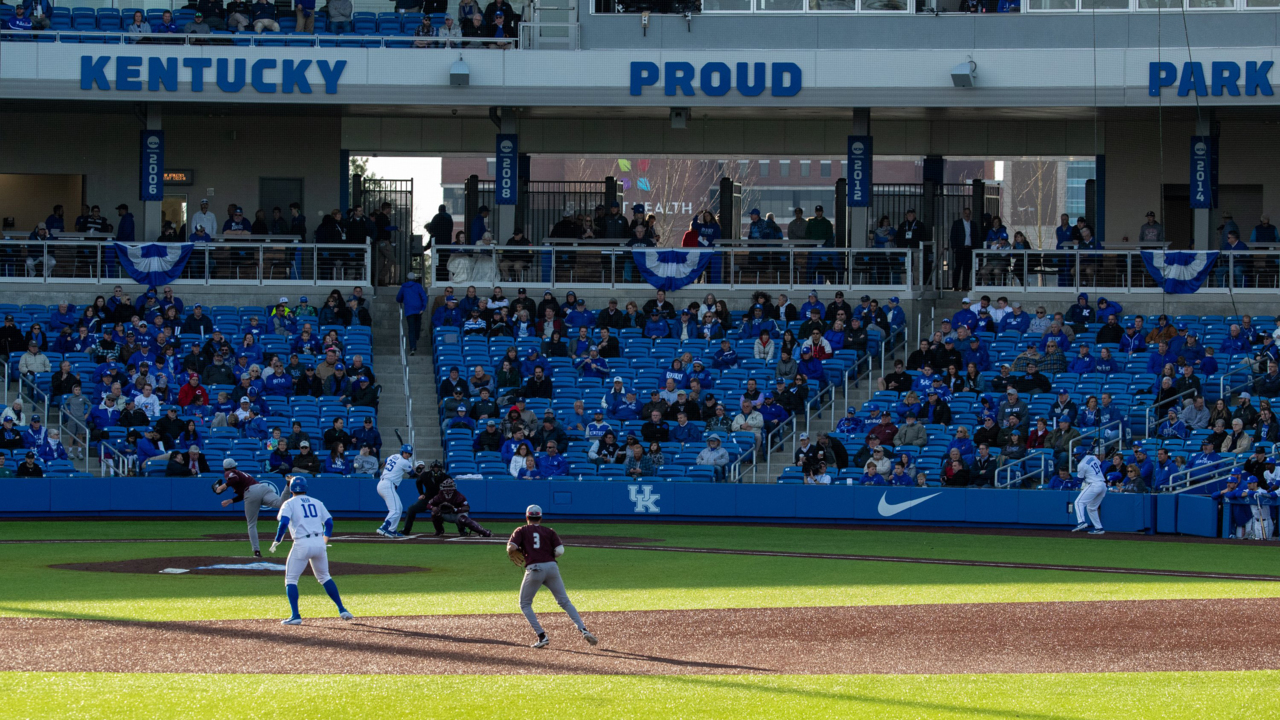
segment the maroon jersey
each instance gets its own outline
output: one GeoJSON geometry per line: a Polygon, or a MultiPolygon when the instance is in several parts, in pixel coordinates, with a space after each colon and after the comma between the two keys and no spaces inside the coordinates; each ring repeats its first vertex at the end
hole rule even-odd
{"type": "Polygon", "coordinates": [[[258,484],[252,477],[240,471],[233,469],[224,470],[224,484],[236,492],[233,502],[238,502],[243,500],[244,492],[251,486],[258,484]]]}
{"type": "Polygon", "coordinates": [[[515,529],[508,542],[515,545],[524,553],[526,566],[536,564],[556,561],[554,549],[562,543],[554,530],[548,527],[537,525],[525,525],[515,529]]]}
{"type": "Polygon", "coordinates": [[[464,512],[463,508],[467,507],[469,504],[466,497],[460,492],[454,491],[450,497],[447,497],[442,490],[429,502],[429,506],[434,509],[439,508],[446,504],[452,505],[455,512],[464,512]]]}

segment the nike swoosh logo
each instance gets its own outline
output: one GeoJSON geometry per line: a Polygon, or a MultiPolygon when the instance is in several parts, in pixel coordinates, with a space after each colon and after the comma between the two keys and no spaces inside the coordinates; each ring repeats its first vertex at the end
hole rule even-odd
{"type": "Polygon", "coordinates": [[[911,508],[924,502],[931,498],[941,494],[941,492],[932,494],[906,502],[895,504],[886,503],[887,492],[882,495],[878,505],[878,511],[882,517],[890,517],[911,508]]]}

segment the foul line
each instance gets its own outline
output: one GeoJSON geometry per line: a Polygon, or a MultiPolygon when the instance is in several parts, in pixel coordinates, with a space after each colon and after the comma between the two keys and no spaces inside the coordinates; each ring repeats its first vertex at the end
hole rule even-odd
{"type": "Polygon", "coordinates": [[[631,545],[598,545],[576,544],[572,547],[599,549],[615,549],[689,553],[715,554],[810,559],[821,559],[980,567],[1118,574],[1126,574],[1208,579],[1248,580],[1280,582],[1280,576],[1219,573],[1131,568],[1120,568],[982,561],[863,555],[742,550],[736,549],[698,548],[631,545]]]}
{"type": "MultiPolygon", "coordinates": [[[[813,559],[997,568],[1186,578],[1249,581],[1280,582],[1280,576],[1134,568],[1099,567],[1065,565],[969,560],[824,553],[809,553],[734,549],[678,547],[672,546],[571,543],[571,547],[591,549],[622,550],[808,559],[813,559]]],[[[223,543],[235,540],[214,538],[178,539],[155,538],[151,539],[100,539],[0,540],[0,545],[23,544],[147,543],[223,543]]],[[[421,542],[403,543],[410,545],[461,541],[460,544],[489,544],[506,543],[502,538],[450,538],[414,537],[421,542]]],[[[356,536],[335,536],[332,541],[351,540],[368,541],[372,538],[356,536]]],[[[388,540],[387,544],[396,544],[395,540],[388,540]]]]}

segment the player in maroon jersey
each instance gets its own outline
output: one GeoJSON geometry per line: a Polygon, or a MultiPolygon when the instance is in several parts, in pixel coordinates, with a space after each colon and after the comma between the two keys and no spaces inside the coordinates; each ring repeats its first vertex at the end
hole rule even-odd
{"type": "Polygon", "coordinates": [[[557,560],[565,550],[556,532],[552,528],[541,526],[542,512],[538,505],[529,505],[526,511],[526,525],[518,528],[512,533],[507,545],[507,551],[512,563],[524,568],[524,576],[520,592],[520,608],[539,639],[531,647],[536,648],[546,647],[550,641],[532,608],[534,597],[543,585],[549,589],[560,606],[571,618],[587,643],[593,646],[598,643],[598,638],[586,628],[578,612],[569,599],[559,572],[557,560]]]}

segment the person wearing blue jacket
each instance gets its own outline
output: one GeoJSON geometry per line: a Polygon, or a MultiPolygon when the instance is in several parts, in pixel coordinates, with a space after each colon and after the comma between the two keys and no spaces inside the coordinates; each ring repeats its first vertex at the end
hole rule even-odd
{"type": "Polygon", "coordinates": [[[615,404],[608,408],[608,417],[612,419],[625,422],[626,421],[639,420],[642,408],[642,404],[637,399],[634,390],[628,390],[624,401],[615,404]]]}
{"type": "Polygon", "coordinates": [[[656,339],[660,339],[667,338],[670,333],[670,327],[666,320],[662,319],[660,311],[654,310],[646,322],[643,333],[645,338],[656,339]]]}
{"type": "Polygon", "coordinates": [[[370,446],[375,456],[380,458],[380,453],[382,448],[383,442],[379,432],[374,426],[372,417],[365,417],[362,427],[355,429],[351,434],[354,448],[360,448],[366,445],[370,446]]]}
{"type": "Polygon", "coordinates": [[[1096,360],[1090,353],[1088,345],[1082,343],[1078,349],[1078,355],[1069,362],[1067,366],[1067,371],[1072,373],[1083,374],[1091,373],[1095,372],[1097,367],[1096,360]]]}
{"type": "Polygon", "coordinates": [[[817,290],[809,292],[808,300],[801,306],[799,316],[802,318],[808,318],[812,309],[817,309],[820,317],[825,316],[826,310],[825,304],[819,301],[817,290]]]}
{"type": "Polygon", "coordinates": [[[1137,332],[1136,324],[1132,321],[1125,323],[1125,331],[1120,340],[1119,344],[1121,352],[1131,355],[1139,353],[1145,352],[1147,348],[1145,337],[1137,332]]]}
{"type": "Polygon", "coordinates": [[[798,364],[797,370],[798,374],[803,374],[807,378],[815,381],[819,383],[819,390],[824,389],[828,384],[824,373],[822,361],[814,357],[810,348],[806,347],[802,349],[801,359],[798,364]]]}
{"type": "Polygon", "coordinates": [[[1015,301],[1011,305],[1011,311],[1004,316],[1000,321],[997,328],[1001,332],[1012,330],[1021,333],[1026,333],[1030,326],[1031,322],[1031,315],[1022,311],[1022,307],[1020,302],[1015,301]]]}
{"type": "Polygon", "coordinates": [[[769,332],[772,337],[778,333],[778,327],[775,321],[764,316],[763,305],[757,304],[752,307],[750,316],[742,325],[739,335],[740,339],[753,339],[758,338],[761,332],[769,332]]]}
{"type": "MultiPolygon", "coordinates": [[[[701,442],[703,436],[702,429],[698,426],[688,422],[687,414],[681,411],[677,416],[677,424],[670,427],[670,440],[674,442],[679,442],[684,444],[701,442]]],[[[761,410],[763,415],[763,407],[761,410]]]]}
{"type": "Polygon", "coordinates": [[[677,388],[687,390],[689,387],[689,379],[688,372],[684,370],[682,361],[678,359],[673,359],[669,368],[664,371],[662,381],[664,384],[667,379],[674,380],[677,388]]]}
{"type": "Polygon", "coordinates": [[[451,327],[461,329],[463,321],[463,317],[458,307],[457,297],[453,296],[447,296],[445,304],[436,310],[432,317],[432,328],[451,327]]]}
{"type": "Polygon", "coordinates": [[[48,429],[42,426],[40,415],[32,415],[29,422],[28,430],[23,432],[23,440],[24,446],[28,449],[35,449],[45,442],[48,436],[48,429]]]}
{"type": "Polygon", "coordinates": [[[48,325],[49,332],[58,332],[64,327],[74,327],[78,325],[80,320],[80,314],[75,306],[63,301],[58,304],[56,311],[50,314],[48,325]]]}
{"type": "Polygon", "coordinates": [[[422,285],[418,280],[417,273],[408,273],[406,282],[402,284],[396,295],[396,302],[401,305],[407,326],[407,341],[411,356],[416,353],[417,342],[421,332],[421,326],[422,316],[427,306],[427,297],[422,285]]]}
{"type": "Polygon", "coordinates": [[[1167,364],[1176,364],[1177,356],[1172,354],[1169,350],[1167,343],[1162,341],[1158,344],[1156,352],[1149,353],[1146,366],[1146,372],[1159,376],[1167,364]]]}
{"type": "MultiPolygon", "coordinates": [[[[691,222],[690,229],[697,234],[699,247],[713,250],[717,242],[721,237],[721,228],[709,210],[705,210],[691,222]]],[[[721,275],[722,263],[718,252],[713,252],[707,267],[708,282],[719,284],[722,280],[721,275]]]]}
{"type": "Polygon", "coordinates": [[[1048,490],[1071,491],[1079,490],[1081,483],[1080,479],[1072,475],[1069,467],[1064,465],[1059,468],[1057,473],[1050,481],[1046,487],[1048,490]]]}
{"type": "Polygon", "coordinates": [[[979,372],[986,372],[991,370],[992,366],[988,351],[982,344],[979,338],[975,336],[969,339],[969,347],[962,352],[962,360],[967,368],[968,364],[973,363],[979,372]]]}
{"type": "Polygon", "coordinates": [[[581,299],[577,299],[574,307],[571,311],[567,312],[564,322],[567,327],[593,327],[595,324],[595,314],[585,308],[585,300],[581,299]]]}
{"type": "Polygon", "coordinates": [[[692,368],[688,373],[688,378],[690,382],[696,380],[700,383],[700,387],[704,390],[714,389],[716,382],[716,376],[708,370],[706,370],[704,362],[700,359],[696,359],[692,361],[692,368]]]}
{"type": "Polygon", "coordinates": [[[1230,326],[1229,335],[1221,344],[1218,351],[1227,354],[1237,354],[1246,353],[1251,350],[1251,344],[1250,339],[1243,335],[1238,324],[1234,324],[1230,326]]]}
{"type": "Polygon", "coordinates": [[[269,397],[288,397],[293,394],[294,384],[293,378],[284,369],[282,365],[277,365],[272,374],[266,376],[263,380],[263,393],[269,397]]]}
{"type": "Polygon", "coordinates": [[[721,370],[730,369],[736,367],[738,363],[738,355],[727,340],[722,340],[720,348],[714,354],[712,363],[714,368],[721,370]]]}
{"type": "Polygon", "coordinates": [[[1071,325],[1077,333],[1082,332],[1086,325],[1098,321],[1095,311],[1089,304],[1089,297],[1087,293],[1080,293],[1077,299],[1077,303],[1071,306],[1064,314],[1064,319],[1066,323],[1071,325]]]}
{"type": "Polygon", "coordinates": [[[954,314],[951,319],[951,324],[953,328],[958,328],[963,325],[968,328],[972,332],[976,330],[978,322],[977,313],[970,309],[970,298],[966,297],[961,300],[961,309],[954,314]]]}
{"type": "Polygon", "coordinates": [[[1118,316],[1123,316],[1123,307],[1121,304],[1103,297],[1099,297],[1097,307],[1095,311],[1095,317],[1094,322],[1102,323],[1106,323],[1109,317],[1113,315],[1118,316]]]}
{"type": "Polygon", "coordinates": [[[1177,412],[1174,408],[1170,408],[1167,414],[1167,418],[1159,424],[1156,430],[1156,435],[1161,438],[1166,439],[1175,439],[1186,440],[1189,436],[1189,431],[1185,424],[1179,419],[1177,412]]]}
{"type": "Polygon", "coordinates": [[[569,471],[567,459],[562,455],[558,454],[558,449],[557,444],[553,441],[549,441],[546,447],[546,453],[536,459],[537,468],[544,478],[548,478],[559,475],[567,475],[569,471]]]}
{"type": "Polygon", "coordinates": [[[480,241],[488,231],[486,220],[491,210],[485,205],[481,205],[478,210],[470,225],[470,236],[467,243],[473,245],[480,241]]]}

